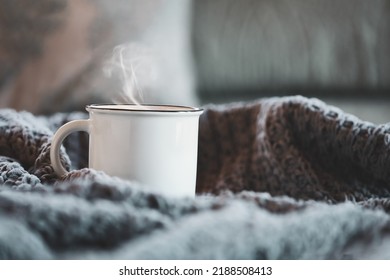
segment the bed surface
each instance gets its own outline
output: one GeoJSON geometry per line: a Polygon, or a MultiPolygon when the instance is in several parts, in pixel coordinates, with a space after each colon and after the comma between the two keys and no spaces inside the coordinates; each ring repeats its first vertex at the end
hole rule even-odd
{"type": "Polygon", "coordinates": [[[297,96],[256,100],[252,102],[205,106],[205,111],[200,120],[197,198],[175,199],[145,190],[140,184],[111,177],[101,172],[87,168],[87,134],[74,134],[68,138],[62,151],[63,162],[71,171],[66,177],[58,178],[53,172],[49,158],[51,136],[58,127],[69,120],[88,117],[83,113],[60,113],[49,116],[39,116],[7,109],[0,109],[0,257],[4,259],[323,259],[389,259],[390,204],[389,199],[390,177],[389,172],[390,139],[388,125],[374,125],[347,114],[318,100],[297,96]]]}

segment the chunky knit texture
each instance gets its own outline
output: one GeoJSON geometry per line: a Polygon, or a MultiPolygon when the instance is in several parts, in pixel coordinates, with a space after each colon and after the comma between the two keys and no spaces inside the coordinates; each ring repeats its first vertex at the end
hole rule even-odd
{"type": "Polygon", "coordinates": [[[318,100],[298,97],[264,99],[249,103],[239,103],[206,107],[200,121],[199,152],[197,189],[198,195],[195,199],[175,199],[147,191],[139,183],[108,176],[102,172],[86,168],[88,145],[86,133],[73,134],[65,142],[61,155],[64,165],[72,171],[61,179],[56,176],[50,164],[49,155],[52,134],[62,124],[70,120],[88,117],[85,113],[59,114],[47,117],[5,109],[0,111],[0,258],[13,259],[91,258],[96,259],[291,259],[390,258],[390,202],[389,198],[390,186],[390,137],[388,125],[375,125],[362,121],[318,100]]]}

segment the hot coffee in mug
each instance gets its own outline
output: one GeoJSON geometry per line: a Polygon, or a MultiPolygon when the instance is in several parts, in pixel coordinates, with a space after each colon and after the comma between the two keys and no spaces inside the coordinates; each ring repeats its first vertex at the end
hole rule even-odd
{"type": "Polygon", "coordinates": [[[87,106],[86,109],[89,113],[89,119],[72,121],[60,127],[53,137],[50,155],[54,171],[60,176],[67,173],[60,160],[59,149],[65,137],[74,131],[85,131],[89,133],[89,167],[94,169],[103,171],[112,176],[116,176],[133,181],[137,181],[153,190],[165,194],[176,196],[195,196],[197,160],[199,117],[203,110],[198,108],[181,106],[159,105],[131,105],[97,104],[87,106]]]}

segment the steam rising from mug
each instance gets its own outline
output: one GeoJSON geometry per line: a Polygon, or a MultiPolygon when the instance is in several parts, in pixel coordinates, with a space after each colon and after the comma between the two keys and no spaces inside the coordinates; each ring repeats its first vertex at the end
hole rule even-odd
{"type": "Polygon", "coordinates": [[[128,43],[126,44],[118,45],[113,50],[112,57],[106,61],[103,71],[107,77],[118,79],[122,86],[122,90],[119,92],[117,97],[113,97],[113,103],[133,103],[141,106],[144,100],[145,90],[156,81],[157,75],[157,69],[154,55],[150,48],[144,45],[137,43],[128,43]]]}

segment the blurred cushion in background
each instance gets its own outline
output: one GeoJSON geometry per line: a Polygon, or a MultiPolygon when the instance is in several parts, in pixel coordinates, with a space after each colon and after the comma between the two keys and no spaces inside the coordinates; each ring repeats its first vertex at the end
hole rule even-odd
{"type": "Polygon", "coordinates": [[[256,1],[248,0],[237,1],[233,0],[194,0],[194,52],[197,63],[198,87],[203,100],[218,101],[221,97],[234,99],[251,98],[267,95],[301,94],[325,97],[360,97],[384,96],[390,87],[390,2],[386,0],[318,0],[314,1],[300,0],[260,0],[256,1]]]}
{"type": "MultiPolygon", "coordinates": [[[[113,1],[93,0],[0,0],[0,106],[46,114],[62,111],[82,110],[86,104],[97,102],[112,102],[124,86],[120,80],[105,77],[103,70],[116,45],[125,43],[134,46],[147,49],[153,57],[153,66],[157,74],[152,84],[148,79],[138,79],[138,86],[142,87],[145,97],[144,102],[171,103],[175,102],[188,104],[197,102],[193,92],[193,78],[190,48],[190,0],[119,0],[113,1]]],[[[127,51],[127,55],[136,55],[127,51]]]]}

